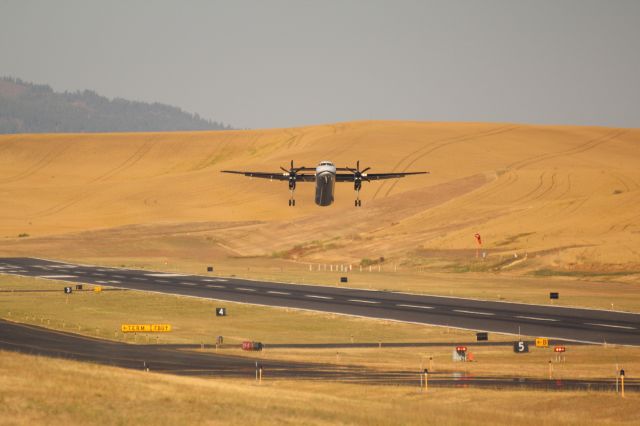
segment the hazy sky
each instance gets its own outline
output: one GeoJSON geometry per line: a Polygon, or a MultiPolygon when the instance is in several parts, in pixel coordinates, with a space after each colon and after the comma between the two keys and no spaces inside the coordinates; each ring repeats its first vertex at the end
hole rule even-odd
{"type": "Polygon", "coordinates": [[[60,1],[0,0],[0,74],[51,85],[56,91],[90,89],[106,96],[167,103],[237,127],[283,127],[362,119],[395,119],[436,121],[488,121],[577,124],[640,127],[640,0],[328,1],[136,1],[60,1]]]}

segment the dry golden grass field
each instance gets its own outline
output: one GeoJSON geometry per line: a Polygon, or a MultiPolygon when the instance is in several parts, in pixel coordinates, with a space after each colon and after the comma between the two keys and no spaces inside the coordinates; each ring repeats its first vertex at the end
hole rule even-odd
{"type": "Polygon", "coordinates": [[[321,382],[264,381],[260,386],[251,381],[222,379],[208,380],[126,370],[103,366],[0,352],[0,423],[13,425],[32,424],[62,425],[75,424],[143,424],[164,425],[187,424],[274,424],[317,425],[332,424],[405,425],[409,424],[458,425],[472,424],[501,425],[530,425],[639,424],[638,395],[630,394],[624,400],[612,393],[578,392],[544,392],[430,388],[426,394],[410,388],[386,386],[362,386],[321,382]]]}
{"type": "MultiPolygon", "coordinates": [[[[213,264],[218,274],[332,285],[338,285],[338,276],[349,274],[349,286],[547,304],[549,291],[561,291],[560,304],[640,312],[640,129],[500,124],[401,122],[357,122],[289,129],[207,132],[9,135],[0,136],[0,256],[32,256],[88,263],[196,273],[213,264]],[[287,207],[287,183],[222,174],[221,169],[275,171],[293,160],[299,165],[314,166],[325,158],[340,166],[372,166],[371,172],[428,170],[432,174],[364,184],[361,208],[354,208],[352,184],[338,184],[335,205],[322,208],[313,203],[313,184],[299,183],[296,208],[287,207]],[[474,233],[482,234],[483,246],[477,249],[474,233]],[[349,272],[335,272],[337,266],[350,268],[349,272]]],[[[492,424],[583,424],[587,422],[638,423],[637,396],[622,401],[607,393],[510,392],[438,389],[426,397],[408,389],[323,383],[276,382],[259,387],[240,381],[181,378],[0,353],[0,424],[43,423],[243,423],[492,424]]],[[[210,312],[213,302],[131,292],[75,293],[69,305],[56,293],[0,293],[0,317],[112,339],[123,339],[116,331],[122,322],[158,321],[174,323],[176,332],[162,337],[164,342],[199,343],[223,334],[233,343],[249,338],[274,343],[373,341],[389,342],[428,341],[444,345],[412,352],[390,348],[345,349],[340,351],[268,348],[264,357],[360,365],[391,370],[413,368],[433,356],[437,369],[486,375],[499,370],[510,376],[545,377],[549,354],[541,349],[519,358],[507,348],[475,347],[477,361],[462,367],[450,361],[451,343],[473,340],[470,332],[252,306],[228,304],[234,313],[223,326],[211,323],[210,312]]],[[[569,346],[566,363],[556,364],[555,377],[612,377],[617,363],[636,372],[640,368],[637,348],[569,346]]],[[[0,276],[0,289],[61,287],[61,283],[0,276]]],[[[238,349],[225,349],[229,354],[242,355],[238,349]]],[[[493,341],[512,337],[492,335],[493,341]]]]}
{"type": "Polygon", "coordinates": [[[27,254],[69,258],[130,256],[126,246],[141,240],[154,243],[142,246],[138,256],[153,259],[216,259],[252,256],[274,257],[305,262],[358,264],[364,259],[386,258],[385,264],[412,270],[419,268],[460,271],[482,271],[615,277],[636,283],[640,267],[640,142],[639,129],[495,124],[407,122],[358,122],[289,129],[177,133],[0,135],[0,250],[5,254],[27,254]],[[362,209],[354,209],[352,184],[339,184],[334,206],[322,208],[313,204],[313,184],[299,184],[297,207],[289,209],[286,183],[218,173],[223,169],[276,171],[293,159],[300,165],[315,166],[321,159],[330,159],[339,166],[354,165],[358,159],[373,172],[427,170],[432,174],[364,184],[362,209]],[[482,234],[486,257],[476,259],[474,233],[482,234]]]}

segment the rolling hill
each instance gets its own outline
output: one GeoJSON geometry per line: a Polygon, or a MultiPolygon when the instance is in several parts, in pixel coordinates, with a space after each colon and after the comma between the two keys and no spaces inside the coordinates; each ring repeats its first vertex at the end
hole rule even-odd
{"type": "Polygon", "coordinates": [[[161,242],[145,249],[150,253],[163,253],[192,245],[210,255],[274,257],[309,262],[360,262],[381,257],[412,267],[441,267],[461,270],[539,272],[550,270],[612,273],[640,271],[640,129],[469,123],[395,122],[371,121],[287,129],[169,133],[0,135],[0,248],[5,254],[52,253],[52,243],[61,254],[74,245],[80,258],[87,245],[108,252],[110,246],[142,238],[172,236],[171,245],[161,242]],[[321,209],[313,203],[313,184],[299,184],[296,208],[287,207],[287,184],[218,173],[224,169],[273,171],[293,160],[300,165],[314,166],[325,158],[341,166],[353,166],[358,159],[373,172],[427,170],[432,174],[364,184],[362,208],[354,209],[352,184],[338,184],[335,205],[321,209]],[[482,234],[483,247],[476,251],[475,232],[482,234]]]}

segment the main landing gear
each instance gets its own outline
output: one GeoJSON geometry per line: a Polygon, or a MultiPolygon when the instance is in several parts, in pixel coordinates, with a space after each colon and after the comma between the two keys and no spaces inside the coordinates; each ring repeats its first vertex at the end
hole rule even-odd
{"type": "Polygon", "coordinates": [[[290,180],[289,183],[290,194],[289,205],[290,207],[294,207],[295,205],[295,200],[294,195],[296,184],[295,185],[295,180],[290,180]]]}
{"type": "Polygon", "coordinates": [[[356,197],[355,204],[354,202],[355,207],[361,207],[361,201],[359,197],[359,193],[361,188],[361,181],[360,179],[356,179],[354,183],[354,189],[356,192],[356,197]]]}

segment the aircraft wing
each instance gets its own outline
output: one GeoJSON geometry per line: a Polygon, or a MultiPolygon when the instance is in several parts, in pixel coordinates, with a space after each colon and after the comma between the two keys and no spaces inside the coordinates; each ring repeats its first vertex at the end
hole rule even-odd
{"type": "MultiPolygon", "coordinates": [[[[223,170],[222,173],[226,173],[239,174],[249,177],[256,178],[261,178],[273,180],[278,180],[289,181],[289,173],[275,172],[261,172],[243,171],[239,171],[223,170]]],[[[315,181],[315,174],[309,174],[299,173],[295,175],[298,182],[311,182],[315,181]]]]}
{"type": "MultiPolygon", "coordinates": [[[[362,180],[366,180],[368,181],[375,180],[390,179],[401,178],[405,176],[412,175],[423,174],[427,174],[430,172],[396,172],[392,173],[366,173],[362,174],[362,180]]],[[[354,182],[354,173],[336,173],[336,182],[354,182]]]]}

